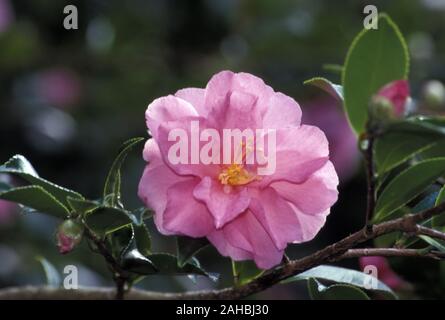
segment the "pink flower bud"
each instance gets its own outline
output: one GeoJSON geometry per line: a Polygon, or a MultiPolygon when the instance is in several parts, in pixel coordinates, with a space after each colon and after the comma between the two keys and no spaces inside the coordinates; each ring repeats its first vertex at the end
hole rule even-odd
{"type": "Polygon", "coordinates": [[[386,258],[378,256],[366,256],[359,259],[360,267],[363,271],[366,266],[373,266],[377,269],[378,275],[377,273],[377,278],[384,283],[389,287],[395,290],[402,289],[407,287],[407,283],[397,274],[392,270],[386,258]]]}
{"type": "Polygon", "coordinates": [[[410,95],[409,83],[405,80],[396,80],[382,87],[374,97],[373,101],[373,105],[379,109],[384,109],[391,108],[388,113],[392,117],[399,118],[403,117],[408,99],[410,95]]]}
{"type": "Polygon", "coordinates": [[[71,251],[81,242],[83,231],[83,227],[78,223],[71,219],[69,220],[65,220],[58,228],[56,236],[57,240],[57,245],[61,254],[65,254],[71,251]]]}

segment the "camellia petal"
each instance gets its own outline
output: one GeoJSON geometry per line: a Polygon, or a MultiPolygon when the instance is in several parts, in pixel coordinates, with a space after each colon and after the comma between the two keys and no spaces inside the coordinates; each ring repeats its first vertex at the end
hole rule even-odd
{"type": "Polygon", "coordinates": [[[193,237],[202,237],[207,235],[214,229],[212,217],[204,204],[193,199],[193,190],[199,180],[196,178],[190,178],[188,179],[177,183],[169,188],[167,192],[167,202],[164,215],[163,226],[166,230],[182,235],[193,237]]]}
{"type": "Polygon", "coordinates": [[[214,219],[215,227],[218,229],[235,218],[241,213],[246,210],[250,202],[250,197],[246,188],[242,186],[236,188],[230,187],[229,190],[224,190],[224,186],[218,181],[213,180],[209,177],[205,177],[201,181],[195,188],[193,193],[196,199],[203,201],[206,204],[214,219]]]}

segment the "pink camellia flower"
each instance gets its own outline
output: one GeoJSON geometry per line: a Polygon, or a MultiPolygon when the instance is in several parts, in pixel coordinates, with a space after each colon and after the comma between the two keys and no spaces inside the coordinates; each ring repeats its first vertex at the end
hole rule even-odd
{"type": "Polygon", "coordinates": [[[366,266],[375,266],[378,271],[378,279],[394,290],[397,290],[406,287],[407,283],[392,270],[386,258],[378,256],[367,256],[359,258],[360,267],[363,271],[366,266]]]}
{"type": "Polygon", "coordinates": [[[397,119],[403,116],[405,112],[405,108],[410,94],[409,83],[405,80],[396,80],[386,85],[380,89],[376,95],[376,99],[385,99],[385,101],[390,103],[392,107],[392,113],[397,119]]]}
{"type": "Polygon", "coordinates": [[[341,183],[347,181],[355,172],[360,158],[360,154],[357,145],[357,138],[352,130],[344,113],[339,108],[335,99],[331,97],[313,100],[308,102],[303,105],[304,111],[302,122],[305,124],[314,125],[323,130],[326,135],[329,142],[330,158],[340,178],[341,183]]]}
{"type": "Polygon", "coordinates": [[[154,221],[159,231],[166,235],[182,235],[196,238],[206,237],[223,256],[228,256],[235,260],[254,260],[258,267],[268,269],[280,263],[287,243],[299,243],[312,240],[324,224],[331,207],[337,199],[338,177],[329,158],[328,142],[323,132],[315,126],[301,125],[301,109],[293,99],[272,89],[260,79],[250,74],[224,71],[213,76],[205,89],[191,88],[179,90],[176,94],[156,99],[147,107],[146,120],[152,139],[148,140],[143,151],[144,159],[148,162],[140,182],[138,194],[145,204],[155,211],[154,221]],[[227,160],[225,154],[229,140],[222,139],[227,131],[233,132],[237,130],[245,132],[250,129],[260,133],[252,139],[254,148],[247,138],[240,144],[234,143],[227,160]],[[185,134],[191,138],[181,159],[176,159],[178,138],[185,134]],[[252,164],[249,160],[254,154],[257,159],[266,158],[276,160],[271,170],[265,172],[259,160],[252,164]],[[212,161],[198,161],[202,154],[210,149],[212,161]],[[207,129],[205,136],[201,133],[199,142],[192,138],[200,135],[195,124],[201,129],[207,129]],[[221,150],[225,160],[221,164],[221,150]],[[263,139],[268,141],[263,144],[259,143],[263,139]],[[196,154],[197,146],[200,153],[196,154]]]}

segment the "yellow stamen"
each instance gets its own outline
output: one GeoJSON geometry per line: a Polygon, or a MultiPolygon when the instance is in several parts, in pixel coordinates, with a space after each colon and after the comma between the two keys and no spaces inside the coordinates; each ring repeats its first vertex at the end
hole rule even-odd
{"type": "Polygon", "coordinates": [[[232,164],[226,168],[219,174],[218,178],[220,182],[224,185],[229,185],[234,186],[239,185],[243,185],[247,184],[255,179],[255,175],[250,174],[242,165],[236,164],[232,164]]]}

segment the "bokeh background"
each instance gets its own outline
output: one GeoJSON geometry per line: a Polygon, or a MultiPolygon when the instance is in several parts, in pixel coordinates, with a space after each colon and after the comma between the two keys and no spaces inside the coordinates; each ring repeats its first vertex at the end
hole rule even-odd
{"type": "MultiPolygon", "coordinates": [[[[365,4],[375,4],[379,10],[388,12],[400,27],[407,40],[412,58],[410,80],[414,96],[419,95],[425,82],[431,78],[445,80],[445,0],[340,1],[304,0],[271,1],[215,0],[106,0],[62,1],[0,0],[0,163],[19,153],[29,158],[41,176],[93,198],[100,196],[104,179],[119,146],[126,139],[136,136],[147,136],[144,118],[145,107],[154,99],[185,87],[203,87],[214,73],[224,69],[249,72],[261,77],[275,89],[295,98],[303,108],[304,122],[321,126],[328,135],[333,160],[340,176],[340,197],[321,233],[310,243],[292,246],[288,251],[290,257],[301,256],[340,238],[361,227],[364,220],[365,180],[355,140],[338,105],[327,95],[314,88],[304,86],[303,81],[317,75],[325,76],[335,82],[340,82],[340,75],[326,64],[342,64],[350,43],[363,25],[365,4]],[[63,29],[63,7],[69,4],[75,4],[79,11],[79,30],[63,29]]],[[[84,244],[68,255],[60,256],[55,245],[54,234],[58,222],[42,214],[22,214],[17,206],[1,201],[0,206],[0,287],[44,283],[45,275],[35,256],[44,256],[62,272],[64,266],[70,264],[78,265],[80,285],[111,286],[111,281],[101,257],[94,256],[84,244]]],[[[150,276],[137,285],[151,290],[178,291],[227,286],[231,283],[230,261],[218,255],[212,247],[198,254],[203,266],[210,271],[222,273],[217,285],[200,278],[196,284],[185,277],[150,276]]],[[[411,260],[405,263],[392,263],[403,282],[406,297],[435,298],[445,297],[445,285],[437,281],[438,263],[411,260]]],[[[136,195],[138,182],[145,164],[138,149],[127,159],[123,174],[124,202],[130,209],[142,206],[136,195]]],[[[307,299],[305,284],[292,284],[275,287],[256,296],[262,298],[307,299]]],[[[159,235],[150,223],[156,251],[175,252],[174,240],[159,235]]],[[[359,262],[351,260],[343,265],[358,269],[359,262]]]]}

